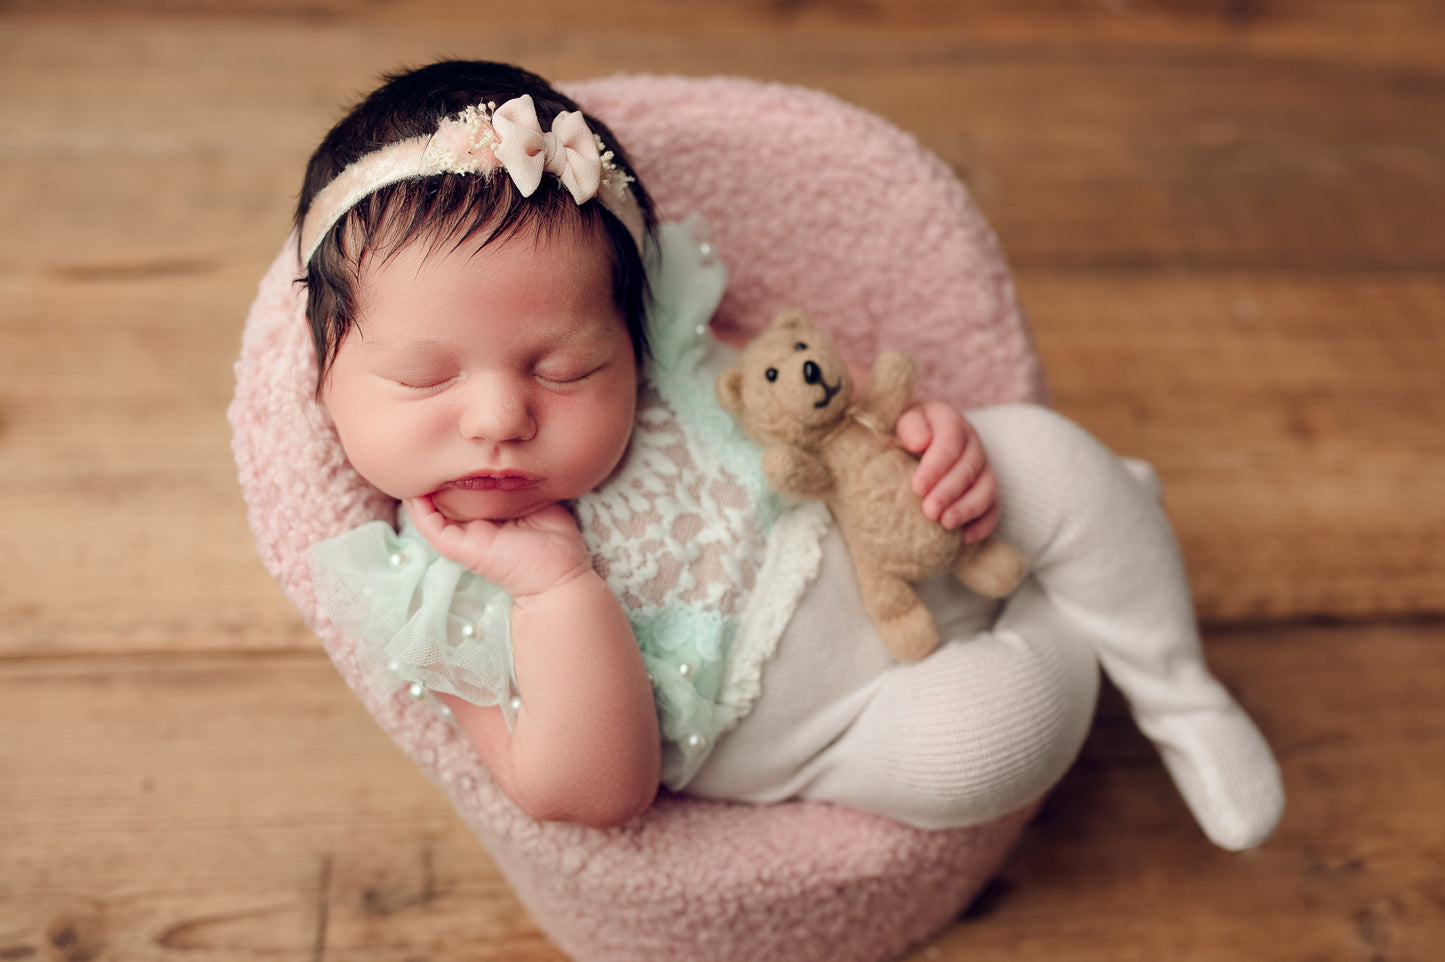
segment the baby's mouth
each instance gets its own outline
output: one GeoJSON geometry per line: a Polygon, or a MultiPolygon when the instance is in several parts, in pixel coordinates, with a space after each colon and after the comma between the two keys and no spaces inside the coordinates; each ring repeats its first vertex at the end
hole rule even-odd
{"type": "Polygon", "coordinates": [[[520,472],[485,472],[450,481],[443,485],[443,489],[452,489],[472,491],[499,491],[508,492],[524,490],[535,486],[540,483],[540,478],[520,472]]]}
{"type": "Polygon", "coordinates": [[[834,385],[829,385],[824,382],[820,382],[820,386],[824,392],[823,398],[814,404],[815,409],[819,409],[826,408],[842,388],[842,378],[834,385]]]}

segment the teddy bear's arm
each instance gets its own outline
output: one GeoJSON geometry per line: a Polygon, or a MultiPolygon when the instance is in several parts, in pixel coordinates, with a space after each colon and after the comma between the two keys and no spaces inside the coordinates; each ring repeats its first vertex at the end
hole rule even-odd
{"type": "Polygon", "coordinates": [[[821,458],[794,447],[779,445],[768,448],[763,454],[762,467],[769,484],[777,491],[796,497],[821,498],[833,489],[833,479],[831,473],[821,458]]]}
{"type": "Polygon", "coordinates": [[[877,358],[869,375],[866,395],[857,403],[872,414],[890,430],[912,399],[916,372],[914,362],[907,356],[896,350],[883,351],[877,358]]]}

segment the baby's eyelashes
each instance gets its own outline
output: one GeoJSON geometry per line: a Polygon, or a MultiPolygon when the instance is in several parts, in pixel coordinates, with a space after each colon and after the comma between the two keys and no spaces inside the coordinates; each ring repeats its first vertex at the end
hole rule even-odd
{"type": "Polygon", "coordinates": [[[564,386],[575,384],[585,381],[599,371],[601,367],[593,367],[581,370],[571,369],[566,369],[554,371],[537,371],[535,377],[543,384],[564,386]]]}
{"type": "Polygon", "coordinates": [[[385,378],[408,392],[417,393],[436,393],[458,380],[458,375],[444,376],[433,375],[421,376],[403,375],[405,376],[390,376],[385,378]]]}

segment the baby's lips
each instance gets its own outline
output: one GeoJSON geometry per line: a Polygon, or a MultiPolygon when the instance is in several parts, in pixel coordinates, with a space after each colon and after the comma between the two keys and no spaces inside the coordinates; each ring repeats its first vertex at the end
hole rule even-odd
{"type": "Polygon", "coordinates": [[[444,489],[472,491],[496,491],[509,492],[526,490],[535,486],[542,480],[536,476],[521,472],[484,472],[453,480],[444,485],[444,489]]]}

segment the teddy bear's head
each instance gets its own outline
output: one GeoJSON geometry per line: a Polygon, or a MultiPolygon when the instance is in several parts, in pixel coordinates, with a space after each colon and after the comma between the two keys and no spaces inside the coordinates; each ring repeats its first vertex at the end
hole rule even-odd
{"type": "Polygon", "coordinates": [[[843,417],[852,399],[854,384],[845,361],[826,337],[799,311],[786,311],[745,347],[737,363],[721,372],[714,386],[721,404],[739,418],[747,434],[765,443],[805,444],[823,435],[843,417]]]}

